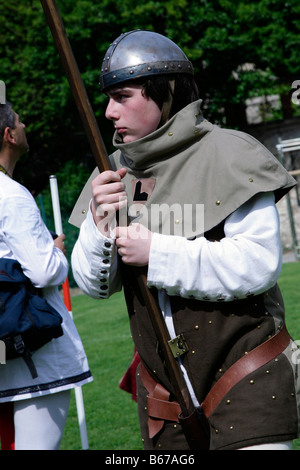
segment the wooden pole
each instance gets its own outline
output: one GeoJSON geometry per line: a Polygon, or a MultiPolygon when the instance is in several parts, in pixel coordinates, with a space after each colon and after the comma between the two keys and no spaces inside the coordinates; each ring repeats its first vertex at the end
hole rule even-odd
{"type": "MultiPolygon", "coordinates": [[[[45,15],[56,45],[80,115],[89,140],[90,145],[97,165],[100,172],[111,169],[111,167],[105,147],[94,115],[78,68],[61,18],[55,0],[41,0],[45,15]]],[[[168,343],[170,337],[160,310],[156,301],[147,286],[147,281],[146,276],[142,270],[137,269],[136,273],[141,291],[162,351],[164,356],[170,379],[175,391],[176,397],[181,407],[183,415],[187,416],[194,411],[194,407],[192,403],[181,371],[178,362],[174,357],[168,343]]]]}

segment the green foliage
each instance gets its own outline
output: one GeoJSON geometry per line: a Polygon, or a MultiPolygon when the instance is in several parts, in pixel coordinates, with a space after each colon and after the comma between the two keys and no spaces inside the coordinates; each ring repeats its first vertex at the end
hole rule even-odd
{"type": "MultiPolygon", "coordinates": [[[[59,9],[108,151],[111,150],[112,125],[104,119],[106,97],[99,93],[98,81],[101,62],[110,43],[123,32],[138,28],[153,30],[166,35],[179,44],[194,64],[197,82],[203,99],[203,108],[208,119],[229,127],[244,128],[244,101],[250,97],[278,93],[284,95],[290,94],[292,81],[299,78],[298,48],[300,28],[300,5],[298,0],[254,0],[250,2],[222,0],[169,0],[165,1],[143,0],[138,2],[131,0],[100,0],[96,2],[89,0],[57,0],[59,9]],[[243,65],[251,64],[250,68],[243,65]]],[[[7,97],[26,124],[31,151],[17,168],[15,176],[36,195],[48,184],[48,174],[56,173],[69,161],[74,162],[74,168],[83,163],[90,171],[94,165],[89,146],[41,5],[39,0],[12,1],[0,3],[0,79],[6,83],[7,97]]]]}

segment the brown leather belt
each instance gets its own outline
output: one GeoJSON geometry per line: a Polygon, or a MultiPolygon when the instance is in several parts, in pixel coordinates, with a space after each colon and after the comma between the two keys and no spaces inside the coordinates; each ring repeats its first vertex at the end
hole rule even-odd
{"type": "MultiPolygon", "coordinates": [[[[231,366],[215,384],[210,391],[201,405],[205,415],[208,418],[216,407],[233,386],[249,374],[272,360],[285,350],[289,343],[291,338],[284,326],[278,333],[265,342],[246,354],[231,366]]],[[[170,402],[169,399],[170,394],[166,389],[156,382],[141,361],[140,366],[140,373],[142,381],[149,393],[147,397],[148,417],[149,437],[151,438],[159,432],[163,425],[165,420],[178,422],[178,417],[181,411],[180,405],[175,401],[170,402]]]]}
{"type": "Polygon", "coordinates": [[[289,343],[291,338],[285,327],[283,327],[280,331],[265,342],[249,352],[232,365],[214,385],[209,392],[201,406],[207,418],[208,418],[216,407],[233,386],[249,374],[253,372],[273,359],[286,349],[289,343]]]}

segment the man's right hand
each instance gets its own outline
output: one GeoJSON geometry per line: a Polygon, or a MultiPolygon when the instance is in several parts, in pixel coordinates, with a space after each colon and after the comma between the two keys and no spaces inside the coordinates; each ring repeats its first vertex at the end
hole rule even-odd
{"type": "Polygon", "coordinates": [[[110,237],[109,226],[117,211],[118,211],[127,205],[127,195],[125,189],[125,185],[122,181],[127,172],[126,168],[122,168],[116,171],[107,170],[101,173],[92,181],[92,190],[93,198],[91,208],[94,220],[98,228],[104,236],[110,237]]]}

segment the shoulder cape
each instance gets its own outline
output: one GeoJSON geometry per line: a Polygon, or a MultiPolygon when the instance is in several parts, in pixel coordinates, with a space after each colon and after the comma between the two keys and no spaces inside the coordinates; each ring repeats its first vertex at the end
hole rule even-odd
{"type": "MultiPolygon", "coordinates": [[[[276,202],[297,184],[272,153],[253,137],[243,132],[219,128],[204,119],[200,110],[201,101],[197,101],[184,108],[162,127],[150,135],[129,144],[124,144],[118,140],[117,133],[114,137],[114,145],[118,150],[110,156],[113,168],[127,167],[127,174],[124,180],[126,184],[128,198],[129,222],[138,221],[145,224],[153,231],[168,234],[176,234],[188,237],[199,236],[216,226],[248,200],[259,193],[274,191],[276,202]]],[[[91,197],[91,180],[99,173],[96,168],[85,186],[73,210],[70,221],[73,225],[80,226],[85,217],[91,197]]]]}

